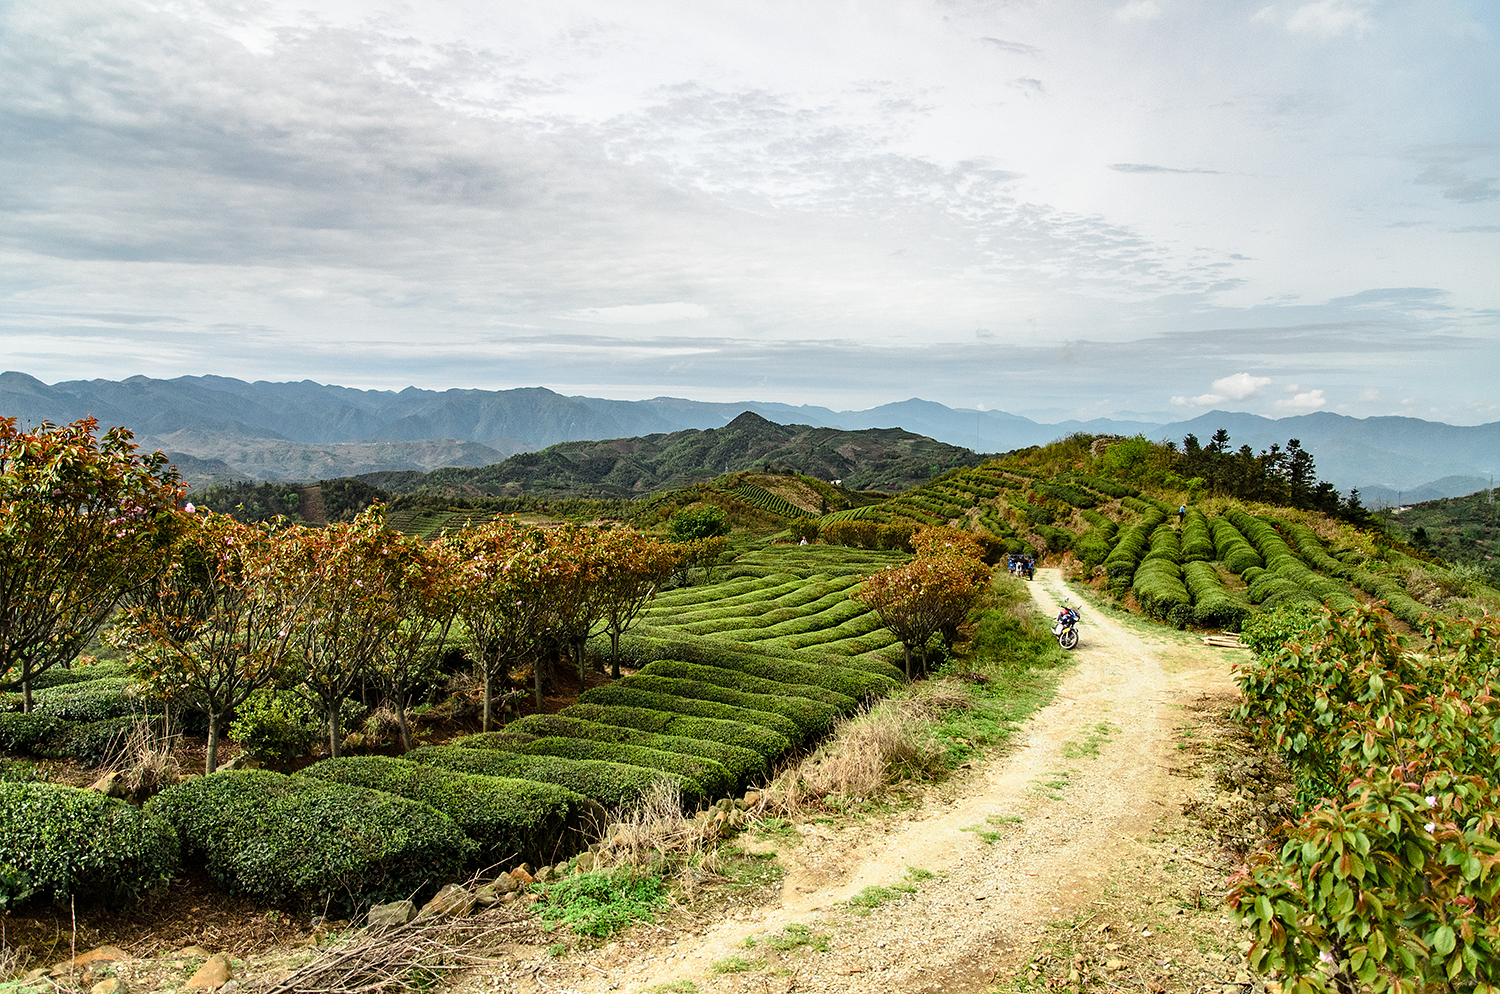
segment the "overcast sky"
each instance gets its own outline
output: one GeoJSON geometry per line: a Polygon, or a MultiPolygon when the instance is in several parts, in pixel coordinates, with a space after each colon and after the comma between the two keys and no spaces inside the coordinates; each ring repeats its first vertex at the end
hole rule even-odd
{"type": "Polygon", "coordinates": [[[574,395],[783,401],[854,409],[914,397],[1051,419],[1140,412],[1178,420],[1218,407],[1277,416],[1322,409],[1359,416],[1396,413],[1466,424],[1500,420],[1500,5],[1490,0],[1194,0],[701,3],[636,0],[27,2],[0,3],[0,365],[46,379],[204,374],[398,388],[547,386],[574,395]]]}

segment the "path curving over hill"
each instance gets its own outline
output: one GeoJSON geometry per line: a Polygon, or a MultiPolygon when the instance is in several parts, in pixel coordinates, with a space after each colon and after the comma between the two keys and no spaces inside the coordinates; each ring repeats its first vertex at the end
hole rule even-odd
{"type": "MultiPolygon", "coordinates": [[[[920,808],[838,833],[810,824],[804,842],[780,857],[789,867],[780,903],[711,924],[706,931],[632,960],[607,948],[560,967],[550,983],[580,992],[679,989],[722,991],[754,990],[856,992],[980,992],[988,989],[998,967],[1041,936],[1047,922],[1073,918],[1091,902],[1123,860],[1182,799],[1182,781],[1173,779],[1178,728],[1191,701],[1232,691],[1227,664],[1215,651],[1138,633],[1084,605],[1074,668],[1064,677],[1053,702],[1026,724],[1014,750],[973,770],[951,802],[931,798],[920,808]],[[746,953],[745,937],[778,932],[792,924],[829,936],[827,953],[803,958],[791,975],[714,973],[711,965],[746,953]],[[894,901],[861,918],[839,905],[867,888],[901,883],[910,866],[933,873],[910,898],[894,901]],[[989,845],[975,828],[991,833],[989,845]]],[[[1065,594],[1059,571],[1043,569],[1031,589],[1036,603],[1050,615],[1065,594]]]]}

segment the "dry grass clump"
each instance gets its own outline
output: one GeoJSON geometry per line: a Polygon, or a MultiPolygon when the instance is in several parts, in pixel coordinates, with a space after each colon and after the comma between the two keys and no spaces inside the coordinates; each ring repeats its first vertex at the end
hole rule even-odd
{"type": "Polygon", "coordinates": [[[662,869],[701,865],[712,860],[714,845],[722,834],[722,822],[711,818],[690,818],[684,815],[677,784],[663,780],[656,784],[642,796],[640,803],[609,827],[595,855],[595,869],[622,867],[662,869]]]}
{"type": "Polygon", "coordinates": [[[913,685],[904,693],[887,699],[836,726],[831,738],[796,766],[779,775],[767,790],[767,805],[792,815],[807,805],[825,806],[833,798],[864,800],[880,797],[901,782],[936,778],[946,772],[943,762],[944,750],[927,727],[947,712],[966,706],[971,699],[967,686],[959,679],[940,679],[913,685]]]}
{"type": "Polygon", "coordinates": [[[142,800],[181,780],[181,767],[173,752],[180,743],[181,735],[172,731],[169,722],[159,726],[153,721],[141,719],[117,743],[104,765],[105,770],[116,775],[119,782],[131,797],[142,800]]]}

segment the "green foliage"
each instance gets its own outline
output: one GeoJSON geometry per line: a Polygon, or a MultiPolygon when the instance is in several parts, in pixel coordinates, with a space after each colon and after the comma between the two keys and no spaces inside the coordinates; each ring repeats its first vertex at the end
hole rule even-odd
{"type": "Polygon", "coordinates": [[[60,732],[70,727],[71,723],[50,715],[34,713],[0,713],[0,748],[8,752],[36,755],[45,749],[45,744],[60,732]]]}
{"type": "Polygon", "coordinates": [[[673,541],[687,542],[727,535],[731,529],[727,514],[720,508],[710,504],[701,504],[680,509],[673,515],[668,524],[668,533],[673,541]]]}
{"type": "Polygon", "coordinates": [[[781,715],[795,724],[804,741],[810,741],[829,731],[840,713],[836,707],[806,698],[762,693],[749,693],[699,680],[641,674],[618,681],[615,686],[665,695],[709,701],[744,709],[781,715]]]}
{"type": "Polygon", "coordinates": [[[111,758],[142,719],[136,716],[125,716],[90,722],[70,723],[47,741],[43,750],[37,754],[55,758],[74,758],[86,767],[98,767],[111,758]]]}
{"type": "Polygon", "coordinates": [[[1308,601],[1288,601],[1277,605],[1273,609],[1256,614],[1242,627],[1241,642],[1259,655],[1270,655],[1280,652],[1288,643],[1297,642],[1305,643],[1320,634],[1323,612],[1316,604],[1308,601]]]}
{"type": "MultiPolygon", "coordinates": [[[[872,550],[910,551],[910,541],[916,526],[908,522],[885,523],[861,518],[838,518],[826,515],[822,520],[819,536],[825,543],[872,550]]],[[[873,509],[861,508],[839,513],[852,515],[873,513],[873,509]]]]}
{"type": "Polygon", "coordinates": [[[659,876],[642,874],[629,867],[581,874],[541,887],[542,901],[538,909],[541,919],[565,924],[578,934],[603,939],[639,921],[650,920],[656,911],[668,902],[667,889],[659,876]]]}
{"type": "Polygon", "coordinates": [[[212,486],[193,493],[193,500],[196,505],[218,513],[230,515],[242,523],[266,522],[280,516],[300,521],[301,494],[299,485],[285,483],[263,483],[237,482],[212,486]]]}
{"type": "Polygon", "coordinates": [[[416,749],[402,757],[408,761],[483,776],[516,778],[554,784],[567,788],[610,808],[631,808],[663,779],[677,786],[685,807],[697,807],[703,800],[702,792],[696,783],[676,774],[656,769],[592,759],[572,759],[548,755],[535,756],[497,750],[437,746],[416,749]]]}
{"type": "Polygon", "coordinates": [[[622,658],[628,645],[635,667],[641,668],[654,661],[669,659],[741,672],[778,683],[820,686],[849,698],[862,700],[889,692],[899,685],[899,670],[874,666],[858,667],[843,659],[822,657],[812,662],[806,652],[773,653],[762,643],[752,650],[728,644],[722,640],[652,633],[631,635],[622,640],[622,658]]]}
{"type": "Polygon", "coordinates": [[[1302,558],[1314,568],[1329,575],[1345,579],[1350,579],[1350,573],[1347,567],[1327,553],[1325,548],[1311,527],[1300,523],[1289,521],[1277,521],[1278,525],[1285,535],[1290,536],[1302,558]]]}
{"type": "Polygon", "coordinates": [[[1190,597],[1182,581],[1182,571],[1176,562],[1164,557],[1147,558],[1134,573],[1132,589],[1137,601],[1148,615],[1157,621],[1169,621],[1180,626],[1185,624],[1184,610],[1189,609],[1190,597]]]}
{"type": "Polygon", "coordinates": [[[592,807],[582,795],[556,785],[521,779],[478,776],[386,757],[370,756],[327,759],[303,769],[298,776],[377,790],[426,804],[452,819],[477,846],[471,866],[481,868],[507,863],[547,864],[583,837],[584,822],[592,807]]]}
{"type": "Polygon", "coordinates": [[[1354,583],[1369,594],[1384,601],[1393,615],[1414,628],[1420,628],[1424,623],[1428,613],[1426,608],[1410,596],[1399,582],[1384,575],[1360,568],[1351,569],[1351,577],[1354,583]]]}
{"type": "Polygon", "coordinates": [[[1500,704],[1490,692],[1500,671],[1500,620],[1431,624],[1423,652],[1407,648],[1376,611],[1357,607],[1341,614],[1324,612],[1315,632],[1267,651],[1238,674],[1244,700],[1237,713],[1263,742],[1280,750],[1313,803],[1278,852],[1262,852],[1231,882],[1230,903],[1254,931],[1248,965],[1262,971],[1275,968],[1295,978],[1296,992],[1368,989],[1379,991],[1493,990],[1500,977],[1500,754],[1492,745],[1500,704]]]}
{"type": "Polygon", "coordinates": [[[578,703],[562,711],[564,716],[651,733],[705,740],[747,748],[759,754],[768,764],[791,752],[794,746],[791,737],[757,723],[697,716],[645,707],[578,703]]]}
{"type": "MultiPolygon", "coordinates": [[[[505,732],[525,736],[531,739],[555,736],[629,745],[712,760],[724,766],[730,772],[735,790],[745,786],[754,778],[764,775],[768,767],[764,756],[752,749],[715,740],[655,733],[559,714],[533,714],[511,723],[505,732]]],[[[494,733],[482,734],[457,739],[453,745],[475,748],[487,748],[494,733]]]]}
{"type": "Polygon", "coordinates": [[[379,791],[303,777],[289,777],[264,770],[219,772],[170,787],[148,802],[146,810],[171,820],[181,838],[184,859],[196,862],[227,890],[273,903],[325,908],[348,914],[363,905],[409,898],[422,902],[471,863],[477,847],[451,819],[427,805],[379,791]]]}
{"type": "Polygon", "coordinates": [[[0,783],[0,907],[9,908],[33,895],[60,901],[72,897],[116,902],[128,899],[169,881],[178,866],[178,838],[167,820],[96,792],[50,783],[0,783]]]}
{"type": "MultiPolygon", "coordinates": [[[[252,692],[236,711],[236,716],[229,726],[229,737],[256,759],[286,762],[313,753],[316,748],[327,741],[326,721],[323,715],[301,695],[288,690],[263,689],[252,692]]],[[[342,704],[341,728],[355,728],[364,715],[364,708],[356,701],[346,699],[342,704]]]]}
{"type": "Polygon", "coordinates": [[[46,780],[42,770],[33,763],[23,760],[8,759],[0,758],[0,783],[27,783],[46,780]]]}
{"type": "Polygon", "coordinates": [[[34,692],[33,712],[76,722],[94,722],[106,719],[145,713],[151,703],[159,714],[160,703],[149,702],[140,683],[128,677],[120,677],[65,684],[34,692]]]}
{"type": "Polygon", "coordinates": [[[1148,547],[1151,535],[1165,520],[1165,515],[1157,509],[1147,507],[1141,520],[1125,530],[1104,562],[1111,590],[1118,595],[1130,588],[1136,569],[1148,547]]]}
{"type": "Polygon", "coordinates": [[[579,703],[645,709],[679,714],[699,718],[709,718],[760,726],[783,736],[794,746],[800,746],[805,739],[797,723],[780,714],[721,703],[709,700],[649,691],[644,688],[624,685],[622,680],[591,689],[580,696],[579,703]]]}
{"type": "Polygon", "coordinates": [[[743,483],[733,489],[733,495],[744,502],[780,517],[790,519],[804,518],[809,514],[806,510],[755,484],[743,483]]]}
{"type": "Polygon", "coordinates": [[[797,516],[791,521],[788,527],[788,533],[793,541],[803,541],[812,542],[818,540],[820,533],[819,521],[815,518],[804,516],[797,516]]]}
{"type": "Polygon", "coordinates": [[[1181,564],[1180,540],[1177,531],[1172,528],[1170,524],[1162,523],[1151,535],[1149,550],[1144,555],[1143,562],[1155,559],[1165,559],[1174,564],[1181,564]]]}
{"type": "Polygon", "coordinates": [[[1094,495],[1083,489],[1063,483],[1038,483],[1035,489],[1039,493],[1077,508],[1095,508],[1099,503],[1099,499],[1094,495]]]}

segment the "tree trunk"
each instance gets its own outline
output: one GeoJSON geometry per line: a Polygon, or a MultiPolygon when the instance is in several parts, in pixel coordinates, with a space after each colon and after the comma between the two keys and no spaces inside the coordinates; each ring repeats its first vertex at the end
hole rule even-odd
{"type": "Polygon", "coordinates": [[[619,641],[620,633],[613,627],[610,631],[611,647],[611,679],[616,680],[620,679],[619,658],[619,641]]]}
{"type": "Polygon", "coordinates": [[[910,683],[912,677],[911,657],[912,655],[910,644],[903,642],[903,648],[904,652],[906,677],[910,683]]]}
{"type": "Polygon", "coordinates": [[[334,706],[329,708],[327,714],[327,725],[330,738],[330,757],[339,758],[341,742],[339,705],[342,702],[337,702],[334,706]]]}
{"type": "Polygon", "coordinates": [[[33,706],[31,679],[29,672],[23,678],[21,683],[22,699],[22,709],[23,713],[31,713],[33,706]]]}
{"type": "Polygon", "coordinates": [[[581,694],[586,688],[586,673],[584,647],[585,642],[582,638],[575,641],[575,654],[577,659],[579,682],[579,693],[581,694]]]}
{"type": "Polygon", "coordinates": [[[483,670],[483,708],[482,731],[486,732],[490,731],[492,716],[492,693],[494,665],[488,661],[483,670]]]}
{"type": "Polygon", "coordinates": [[[541,713],[542,709],[542,654],[538,653],[534,662],[534,684],[537,713],[541,713]]]}
{"type": "Polygon", "coordinates": [[[211,774],[215,772],[218,764],[218,750],[220,737],[221,715],[217,710],[209,709],[209,723],[205,764],[205,774],[211,774]]]}
{"type": "Polygon", "coordinates": [[[409,726],[406,713],[405,696],[401,696],[393,701],[393,706],[396,713],[401,744],[403,752],[409,752],[413,748],[409,726]]]}

